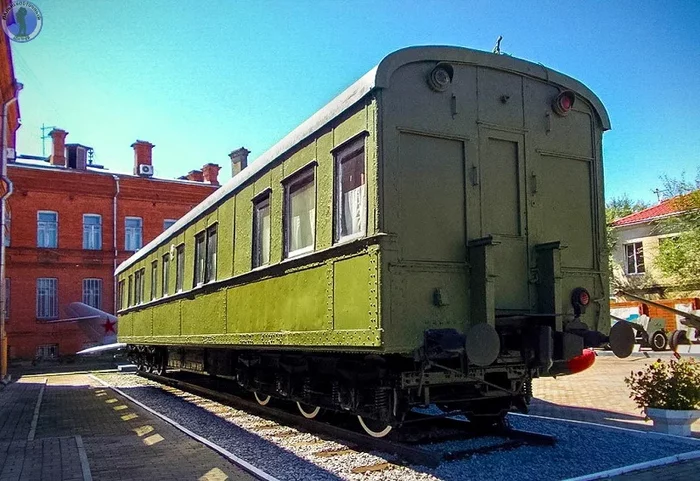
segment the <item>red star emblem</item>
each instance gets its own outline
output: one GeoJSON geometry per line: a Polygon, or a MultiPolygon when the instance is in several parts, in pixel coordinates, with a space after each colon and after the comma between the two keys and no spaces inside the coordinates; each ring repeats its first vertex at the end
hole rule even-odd
{"type": "Polygon", "coordinates": [[[115,328],[116,322],[110,321],[112,320],[107,320],[103,326],[105,330],[105,334],[107,334],[111,332],[116,334],[115,328]]]}

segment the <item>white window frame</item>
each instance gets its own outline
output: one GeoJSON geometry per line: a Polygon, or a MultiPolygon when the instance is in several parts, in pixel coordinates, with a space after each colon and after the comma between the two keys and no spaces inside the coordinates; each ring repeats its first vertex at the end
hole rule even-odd
{"type": "Polygon", "coordinates": [[[87,214],[83,214],[83,250],[102,250],[102,215],[89,213],[87,214]],[[98,218],[98,224],[86,224],[86,218],[98,218]],[[93,246],[91,241],[95,241],[93,246]]]}
{"type": "Polygon", "coordinates": [[[125,251],[134,252],[138,251],[139,249],[143,247],[143,220],[141,217],[127,216],[124,223],[125,229],[125,251]],[[130,227],[128,224],[129,221],[138,221],[139,225],[138,230],[134,227],[130,227]],[[135,238],[138,233],[138,247],[134,249],[136,243],[135,238]]]}
{"type": "Polygon", "coordinates": [[[175,219],[164,219],[163,224],[163,231],[167,230],[170,227],[178,220],[175,219]],[[170,224],[167,226],[166,228],[166,224],[170,224]]]}
{"type": "Polygon", "coordinates": [[[37,212],[37,248],[58,248],[58,213],[55,211],[41,210],[37,212]],[[41,239],[45,239],[49,234],[51,232],[46,230],[53,224],[53,245],[42,245],[41,239]],[[56,217],[54,222],[49,222],[40,220],[40,214],[52,214],[56,217]]]}
{"type": "Polygon", "coordinates": [[[304,169],[285,180],[284,187],[284,244],[285,258],[291,258],[315,251],[316,237],[317,204],[316,199],[317,191],[315,166],[304,169]],[[311,245],[294,250],[290,250],[291,236],[291,188],[295,185],[307,179],[309,176],[311,179],[311,183],[314,193],[314,216],[312,232],[313,239],[311,245]]]}
{"type": "Polygon", "coordinates": [[[640,241],[636,242],[631,242],[624,244],[625,263],[626,269],[628,275],[640,275],[645,274],[646,268],[644,261],[644,249],[643,242],[640,241]],[[629,264],[630,256],[627,249],[632,248],[632,255],[634,258],[634,271],[630,271],[630,266],[629,264]],[[639,245],[641,252],[641,261],[642,271],[639,271],[640,263],[637,254],[637,245],[639,245]]]}
{"type": "Polygon", "coordinates": [[[102,289],[103,281],[99,278],[84,278],[82,284],[82,302],[90,306],[98,309],[102,309],[102,289]]]}
{"type": "Polygon", "coordinates": [[[58,318],[58,278],[37,278],[36,283],[36,318],[42,320],[49,320],[58,318]],[[42,289],[50,290],[48,293],[43,293],[39,291],[42,289]],[[46,301],[42,302],[42,298],[48,298],[46,301]]]}

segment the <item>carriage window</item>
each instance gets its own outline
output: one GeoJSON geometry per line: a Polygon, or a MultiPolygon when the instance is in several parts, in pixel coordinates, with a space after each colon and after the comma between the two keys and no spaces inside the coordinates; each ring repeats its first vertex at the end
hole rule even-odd
{"type": "Polygon", "coordinates": [[[270,209],[269,194],[266,196],[254,202],[253,223],[253,268],[268,264],[270,260],[270,209]]]}
{"type": "Polygon", "coordinates": [[[144,295],[145,267],[135,272],[135,287],[134,300],[135,304],[141,304],[144,300],[144,295]]]}
{"type": "Polygon", "coordinates": [[[151,300],[157,299],[157,289],[158,267],[158,261],[153,261],[151,267],[151,300]]]}
{"type": "Polygon", "coordinates": [[[287,257],[293,257],[313,250],[315,229],[315,196],[314,171],[310,170],[300,174],[285,186],[285,252],[287,257]]]}
{"type": "Polygon", "coordinates": [[[133,288],[133,276],[130,275],[128,278],[128,290],[127,294],[128,296],[127,303],[127,307],[133,306],[132,305],[132,301],[133,297],[132,298],[133,288]]]}
{"type": "Polygon", "coordinates": [[[185,254],[185,248],[184,244],[177,247],[176,254],[176,292],[180,292],[183,290],[185,254]]]}
{"type": "Polygon", "coordinates": [[[124,298],[125,284],[125,280],[120,280],[118,286],[118,293],[117,304],[118,310],[120,310],[124,308],[124,304],[125,296],[124,298]]]}
{"type": "Polygon", "coordinates": [[[162,296],[164,297],[168,295],[169,291],[169,265],[170,255],[166,253],[162,258],[162,296]]]}
{"type": "Polygon", "coordinates": [[[194,287],[201,285],[204,281],[206,263],[205,262],[206,241],[205,232],[195,235],[195,254],[194,277],[194,287]]]}
{"type": "Polygon", "coordinates": [[[345,239],[364,235],[366,227],[366,188],[364,146],[364,137],[350,144],[337,152],[335,157],[336,161],[336,185],[335,190],[336,194],[335,217],[335,241],[337,242],[345,239]]]}
{"type": "Polygon", "coordinates": [[[217,257],[217,226],[213,225],[207,229],[206,233],[207,239],[206,263],[205,282],[215,281],[216,277],[217,257]]]}

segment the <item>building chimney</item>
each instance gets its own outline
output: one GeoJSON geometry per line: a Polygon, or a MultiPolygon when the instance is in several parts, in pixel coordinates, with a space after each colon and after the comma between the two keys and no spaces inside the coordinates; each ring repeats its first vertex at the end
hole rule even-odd
{"type": "Polygon", "coordinates": [[[243,147],[233,151],[229,155],[231,160],[232,176],[236,175],[247,166],[247,158],[250,151],[243,147]]]}
{"type": "MultiPolygon", "coordinates": [[[[149,142],[141,140],[138,140],[130,146],[134,149],[134,175],[142,175],[144,170],[139,167],[142,165],[152,166],[152,149],[156,146],[149,142]]],[[[154,169],[150,168],[145,168],[146,175],[152,175],[154,169]]]]}
{"type": "Polygon", "coordinates": [[[48,134],[51,136],[53,143],[53,151],[51,156],[49,160],[51,165],[60,166],[65,166],[66,162],[65,153],[65,139],[68,134],[65,130],[55,128],[48,134]]]}
{"type": "Polygon", "coordinates": [[[219,185],[218,178],[218,174],[221,168],[218,164],[208,163],[202,167],[203,181],[212,185],[219,185]]]}
{"type": "Polygon", "coordinates": [[[187,175],[187,180],[199,182],[203,182],[204,180],[203,172],[200,170],[191,170],[187,175]]]}

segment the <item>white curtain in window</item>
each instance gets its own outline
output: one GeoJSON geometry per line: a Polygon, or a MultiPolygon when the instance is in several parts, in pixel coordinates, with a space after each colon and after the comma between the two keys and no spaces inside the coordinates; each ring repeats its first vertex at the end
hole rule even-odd
{"type": "Polygon", "coordinates": [[[291,194],[291,232],[289,250],[292,252],[312,246],[314,242],[315,212],[315,195],[312,181],[295,192],[291,194]]]}
{"type": "Polygon", "coordinates": [[[261,233],[262,237],[261,242],[261,264],[265,264],[269,263],[270,257],[270,221],[269,208],[266,213],[262,218],[262,224],[261,233]]]}
{"type": "Polygon", "coordinates": [[[341,234],[347,236],[365,232],[365,207],[366,203],[365,198],[365,185],[363,184],[354,189],[344,193],[342,201],[343,213],[342,217],[344,226],[341,234]]]}

